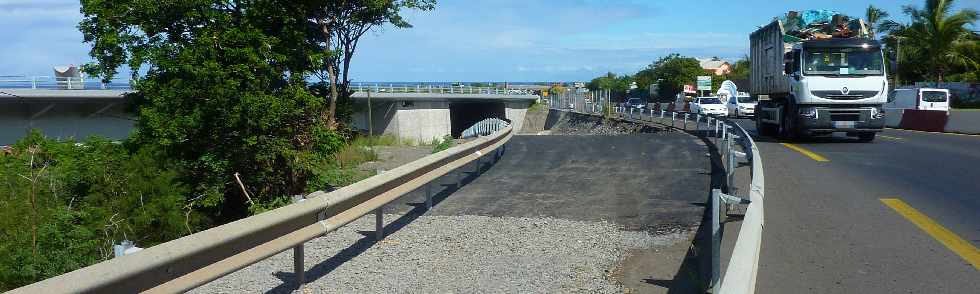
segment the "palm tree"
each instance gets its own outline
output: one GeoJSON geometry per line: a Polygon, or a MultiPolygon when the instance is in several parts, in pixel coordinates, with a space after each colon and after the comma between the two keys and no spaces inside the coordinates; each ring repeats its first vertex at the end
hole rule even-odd
{"type": "Polygon", "coordinates": [[[890,37],[901,42],[901,54],[902,66],[911,65],[921,66],[920,71],[928,77],[941,83],[952,68],[959,66],[971,67],[978,63],[977,57],[967,54],[969,50],[963,50],[963,48],[973,48],[977,40],[974,33],[968,27],[979,19],[977,11],[970,9],[962,9],[955,12],[951,11],[954,0],[927,0],[924,8],[919,8],[912,6],[903,6],[903,13],[910,16],[911,24],[902,24],[892,21],[884,21],[879,28],[890,33],[890,37]]]}
{"type": "Polygon", "coordinates": [[[889,16],[888,12],[880,8],[876,7],[872,5],[869,5],[866,10],[865,15],[866,20],[868,23],[870,33],[873,38],[877,38],[877,34],[879,33],[881,25],[886,22],[886,20],[889,16]]]}

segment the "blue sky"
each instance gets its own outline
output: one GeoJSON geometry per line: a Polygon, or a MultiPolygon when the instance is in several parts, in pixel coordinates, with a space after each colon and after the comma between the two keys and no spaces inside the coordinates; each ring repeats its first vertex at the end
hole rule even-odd
{"type": "MultiPolygon", "coordinates": [[[[871,4],[886,9],[898,20],[908,20],[900,13],[901,5],[923,5],[924,0],[824,1],[776,1],[754,0],[741,1],[565,0],[440,0],[435,11],[406,13],[414,28],[406,29],[382,28],[365,36],[355,57],[351,76],[354,81],[566,81],[587,80],[606,72],[631,73],[643,68],[652,61],[671,52],[697,57],[720,57],[734,60],[747,53],[749,33],[775,16],[792,9],[834,9],[850,15],[863,15],[864,8],[871,4]]],[[[78,1],[54,0],[0,0],[0,75],[51,75],[51,66],[84,63],[91,60],[87,55],[88,49],[76,27],[80,18],[78,1]]],[[[980,0],[959,0],[957,6],[980,10],[980,0]]]]}

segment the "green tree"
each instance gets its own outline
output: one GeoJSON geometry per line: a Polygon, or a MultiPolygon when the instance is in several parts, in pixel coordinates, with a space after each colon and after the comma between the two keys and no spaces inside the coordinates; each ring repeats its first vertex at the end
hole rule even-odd
{"type": "Polygon", "coordinates": [[[882,24],[886,23],[889,16],[888,12],[880,8],[876,7],[870,4],[866,9],[865,14],[865,19],[869,28],[871,36],[877,37],[878,33],[880,32],[880,28],[882,24]]]}
{"type": "Polygon", "coordinates": [[[746,80],[750,79],[751,69],[751,64],[750,60],[748,56],[745,56],[741,59],[740,59],[733,64],[731,72],[728,74],[728,78],[732,80],[746,80]]]}
{"type": "Polygon", "coordinates": [[[321,115],[330,129],[336,129],[337,109],[338,100],[349,99],[350,91],[349,69],[360,39],[365,34],[373,29],[388,24],[397,28],[410,28],[411,26],[400,14],[403,9],[432,10],[436,4],[436,0],[349,0],[337,1],[307,0],[301,1],[302,9],[310,15],[319,31],[309,36],[310,45],[319,49],[319,53],[310,56],[314,62],[313,75],[330,90],[322,94],[329,101],[328,106],[321,115]]]}
{"type": "Polygon", "coordinates": [[[247,215],[251,206],[282,202],[282,198],[320,188],[324,182],[318,170],[329,166],[333,154],[343,146],[346,135],[337,126],[339,97],[350,96],[346,88],[350,63],[361,35],[375,27],[388,23],[401,27],[409,26],[398,14],[402,7],[432,8],[432,0],[296,1],[122,1],[82,0],[83,19],[79,26],[98,64],[87,69],[108,79],[125,63],[133,71],[134,103],[139,115],[135,140],[136,144],[156,146],[182,165],[182,177],[195,190],[188,198],[197,207],[209,210],[225,222],[247,215]],[[320,76],[321,82],[309,86],[306,80],[320,76]],[[239,188],[235,174],[240,174],[246,191],[239,188]]]}
{"type": "Polygon", "coordinates": [[[969,53],[977,41],[976,33],[968,28],[975,23],[978,18],[977,11],[970,9],[962,9],[958,11],[952,11],[953,0],[927,0],[923,8],[912,6],[905,6],[902,11],[910,17],[911,23],[903,24],[893,21],[887,21],[882,24],[881,29],[889,33],[888,38],[898,46],[901,74],[905,77],[905,72],[939,82],[944,82],[948,74],[954,73],[958,69],[969,69],[976,70],[977,58],[969,53]]]}
{"type": "Polygon", "coordinates": [[[630,95],[630,86],[634,79],[632,75],[624,75],[620,76],[608,71],[606,75],[596,78],[589,82],[586,86],[590,91],[609,90],[613,100],[621,100],[630,95]]]}
{"type": "Polygon", "coordinates": [[[656,61],[645,69],[637,73],[638,81],[643,81],[642,86],[646,87],[653,81],[657,81],[658,85],[658,97],[660,101],[672,101],[676,94],[681,93],[684,85],[695,83],[697,76],[706,74],[704,70],[697,59],[689,57],[684,57],[677,54],[670,54],[656,61]]]}

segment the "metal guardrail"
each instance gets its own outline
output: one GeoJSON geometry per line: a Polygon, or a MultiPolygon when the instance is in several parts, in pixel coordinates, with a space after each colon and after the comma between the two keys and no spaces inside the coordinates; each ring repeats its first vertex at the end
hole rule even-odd
{"type": "Polygon", "coordinates": [[[442,151],[332,192],[316,192],[293,204],[154,246],[133,254],[119,257],[13,290],[11,293],[131,293],[135,292],[174,293],[187,291],[291,248],[294,252],[294,268],[299,286],[305,282],[304,271],[303,246],[305,242],[333,231],[369,213],[376,213],[378,239],[384,236],[382,217],[384,206],[410,192],[424,187],[426,193],[426,208],[432,207],[432,181],[475,161],[478,171],[483,156],[492,156],[495,162],[505,151],[505,145],[512,136],[512,127],[506,127],[495,133],[442,151]]]}
{"type": "Polygon", "coordinates": [[[496,118],[490,118],[479,121],[472,126],[466,129],[462,133],[462,138],[468,138],[480,136],[486,136],[494,133],[510,125],[510,122],[502,119],[496,118]]]}
{"type": "Polygon", "coordinates": [[[709,136],[714,139],[713,144],[722,157],[722,165],[725,172],[725,190],[713,189],[711,195],[712,257],[710,283],[715,294],[723,293],[748,294],[754,293],[759,261],[763,223],[764,183],[764,175],[762,159],[754,140],[740,125],[725,118],[684,112],[639,108],[615,107],[618,117],[653,122],[665,125],[669,116],[671,128],[687,131],[704,131],[694,135],[709,136]],[[720,246],[723,229],[720,207],[722,203],[727,205],[748,204],[745,212],[737,239],[724,276],[721,275],[720,246]],[[736,196],[735,170],[744,158],[751,166],[748,199],[736,196]],[[735,147],[741,147],[742,151],[738,151],[735,147]]]}
{"type": "Polygon", "coordinates": [[[398,93],[427,93],[450,94],[487,94],[510,95],[517,95],[532,94],[528,91],[519,89],[512,89],[497,87],[475,87],[467,85],[431,84],[426,85],[420,84],[392,84],[370,83],[352,83],[350,89],[354,92],[398,93]]]}
{"type": "MultiPolygon", "coordinates": [[[[712,143],[721,156],[723,168],[726,172],[724,191],[720,189],[713,189],[711,195],[712,254],[710,284],[713,294],[754,294],[759,262],[764,215],[765,182],[762,158],[754,140],[740,125],[725,118],[684,112],[678,112],[662,109],[663,104],[657,104],[656,108],[637,108],[617,106],[612,107],[613,115],[619,118],[642,122],[655,123],[714,139],[712,143]],[[721,275],[720,244],[723,230],[720,207],[723,202],[727,205],[740,204],[747,204],[737,239],[726,269],[724,276],[721,275]],[[736,194],[735,171],[741,160],[746,160],[751,166],[748,199],[725,193],[736,194]],[[735,147],[741,147],[742,151],[738,151],[735,147]]],[[[595,111],[587,107],[581,108],[575,106],[584,105],[585,97],[581,96],[564,97],[560,103],[552,103],[552,109],[567,111],[571,110],[585,114],[600,115],[601,111],[595,111]],[[575,111],[580,108],[586,111],[575,111]]]]}

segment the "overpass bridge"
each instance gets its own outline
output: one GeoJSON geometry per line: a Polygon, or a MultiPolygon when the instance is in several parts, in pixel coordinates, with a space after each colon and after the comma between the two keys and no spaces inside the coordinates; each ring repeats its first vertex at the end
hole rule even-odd
{"type": "MultiPolygon", "coordinates": [[[[465,128],[485,118],[499,118],[511,121],[516,131],[522,130],[525,112],[540,97],[517,91],[488,87],[458,87],[443,85],[422,87],[396,86],[389,83],[388,87],[370,87],[362,85],[352,88],[355,111],[353,118],[354,127],[366,133],[395,135],[399,138],[427,142],[450,135],[458,137],[465,128]]],[[[83,138],[94,134],[117,139],[126,138],[134,125],[135,117],[125,109],[125,94],[132,90],[123,88],[71,90],[44,86],[33,88],[3,88],[0,83],[0,145],[12,144],[32,128],[41,129],[48,137],[61,138],[83,138]]]]}

